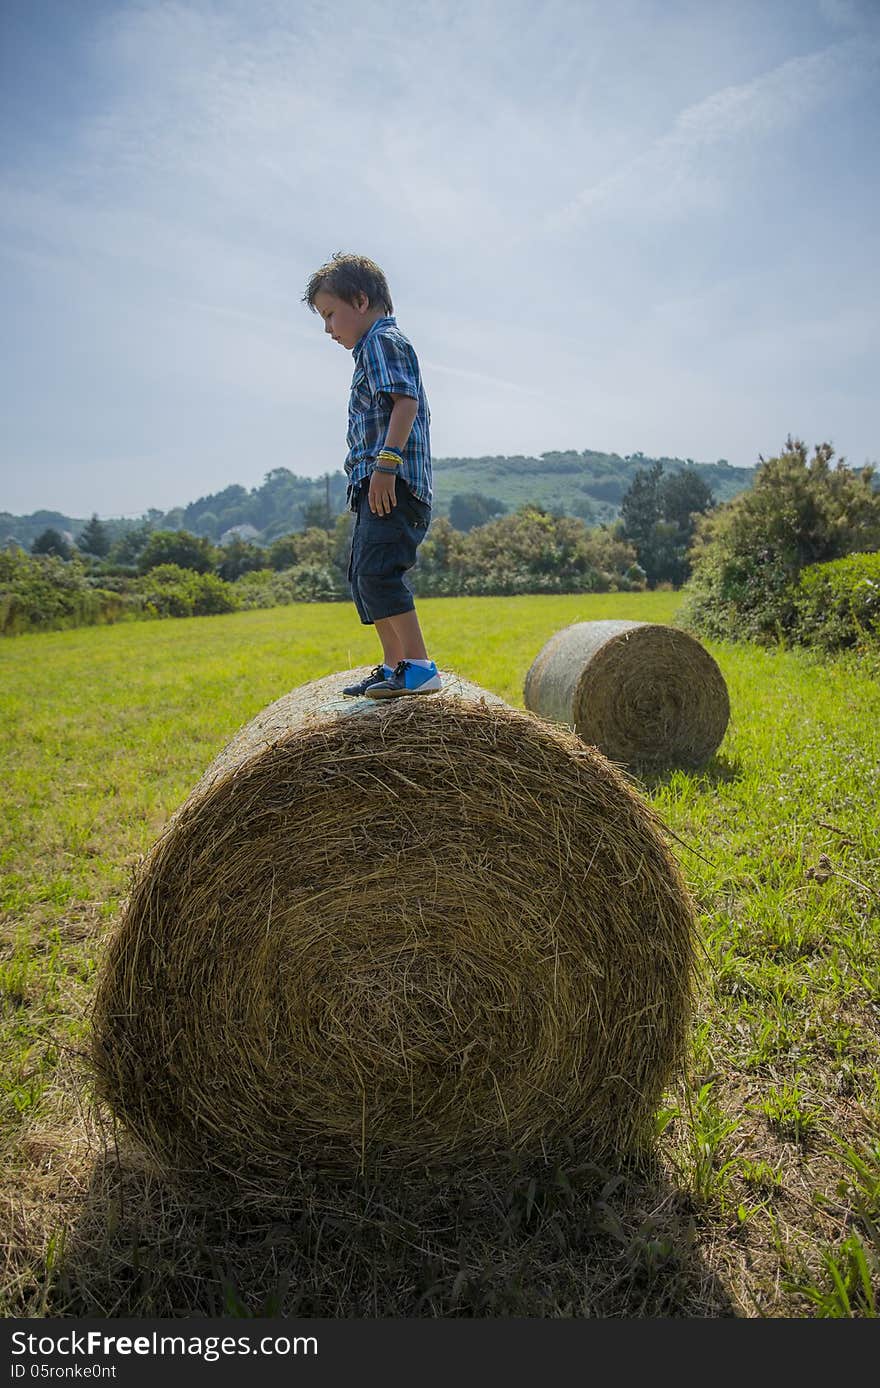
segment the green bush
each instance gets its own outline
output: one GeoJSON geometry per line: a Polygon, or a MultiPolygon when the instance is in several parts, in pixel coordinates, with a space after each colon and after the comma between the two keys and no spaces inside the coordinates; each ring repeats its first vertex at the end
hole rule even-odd
{"type": "Polygon", "coordinates": [[[211,573],[201,573],[172,564],[164,564],[152,569],[138,582],[137,589],[143,602],[145,613],[160,617],[182,617],[218,614],[238,610],[240,603],[234,586],[211,573]]]}
{"type": "Polygon", "coordinates": [[[308,602],[337,600],[348,596],[347,582],[329,565],[315,562],[304,562],[278,576],[286,578],[292,596],[290,601],[303,601],[308,602]]]}
{"type": "Polygon", "coordinates": [[[220,551],[206,538],[196,536],[185,530],[164,530],[152,532],[137,558],[139,572],[144,573],[159,567],[175,566],[200,573],[208,573],[214,569],[220,558],[220,551]]]}
{"type": "Polygon", "coordinates": [[[587,528],[581,519],[550,514],[540,506],[525,504],[518,511],[470,530],[466,535],[456,531],[444,517],[434,521],[419,551],[418,563],[412,575],[412,587],[417,596],[460,595],[501,595],[535,593],[581,593],[628,589],[644,585],[642,579],[626,577],[636,560],[635,548],[613,530],[587,528]]]}
{"type": "Polygon", "coordinates": [[[221,552],[217,564],[217,575],[228,582],[235,582],[247,573],[256,572],[265,568],[267,560],[266,551],[258,545],[236,538],[231,541],[221,552]]]}
{"type": "Polygon", "coordinates": [[[880,552],[851,555],[828,563],[810,566],[802,571],[793,598],[797,621],[796,633],[799,640],[832,652],[880,639],[880,552]]]}
{"type": "Polygon", "coordinates": [[[712,639],[749,640],[766,645],[783,639],[793,626],[792,586],[789,569],[779,557],[767,551],[752,555],[732,555],[722,539],[718,544],[710,543],[700,552],[691,581],[685,587],[685,600],[680,609],[678,619],[683,626],[690,627],[712,639]]]}
{"type": "Polygon", "coordinates": [[[235,589],[240,609],[247,610],[271,608],[280,605],[290,599],[278,597],[277,581],[283,576],[272,569],[267,568],[246,572],[235,582],[235,589]]]}
{"type": "Polygon", "coordinates": [[[132,613],[130,602],[125,595],[94,586],[90,581],[88,568],[77,557],[67,563],[56,555],[29,555],[20,549],[0,551],[0,632],[3,636],[114,622],[132,613]]]}
{"type": "Polygon", "coordinates": [[[268,608],[303,601],[330,601],[346,599],[348,595],[348,585],[335,570],[325,565],[301,564],[277,572],[271,569],[258,570],[244,575],[234,585],[242,609],[268,608]]]}
{"type": "Polygon", "coordinates": [[[788,438],[783,454],[760,463],[753,488],[739,495],[699,522],[695,547],[692,553],[693,573],[677,620],[701,633],[717,639],[748,639],[767,644],[790,637],[797,639],[798,615],[794,599],[800,574],[805,568],[880,547],[880,498],[872,466],[855,472],[840,461],[832,468],[833,449],[827,444],[818,445],[809,461],[804,443],[788,438]]]}

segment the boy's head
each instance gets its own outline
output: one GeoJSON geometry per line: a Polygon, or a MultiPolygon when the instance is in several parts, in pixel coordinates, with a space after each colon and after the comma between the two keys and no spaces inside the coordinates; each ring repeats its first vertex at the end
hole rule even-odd
{"type": "Polygon", "coordinates": [[[350,351],[370,325],[379,317],[393,314],[393,305],[385,275],[376,263],[366,257],[336,251],[331,259],[311,276],[303,298],[313,312],[319,312],[324,320],[326,332],[350,351]]]}

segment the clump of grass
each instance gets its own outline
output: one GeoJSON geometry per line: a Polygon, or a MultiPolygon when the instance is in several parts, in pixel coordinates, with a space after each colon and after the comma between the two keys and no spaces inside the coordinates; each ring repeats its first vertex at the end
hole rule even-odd
{"type": "Polygon", "coordinates": [[[769,1090],[757,1107],[766,1117],[770,1125],[782,1139],[800,1144],[804,1143],[808,1135],[815,1130],[820,1115],[819,1110],[808,1102],[796,1079],[769,1090]]]}

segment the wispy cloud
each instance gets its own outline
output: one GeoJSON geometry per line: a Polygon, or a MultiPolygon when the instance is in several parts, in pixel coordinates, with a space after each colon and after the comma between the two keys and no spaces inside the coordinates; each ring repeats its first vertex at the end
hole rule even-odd
{"type": "Polygon", "coordinates": [[[442,364],[432,360],[425,359],[423,365],[428,372],[460,379],[481,386],[488,386],[495,390],[508,391],[548,401],[564,402],[566,398],[563,394],[553,394],[548,391],[531,387],[521,381],[508,380],[484,373],[442,364]]]}
{"type": "Polygon", "coordinates": [[[875,75],[880,65],[880,42],[874,39],[841,41],[822,50],[790,59],[748,82],[730,85],[683,109],[666,132],[615,173],[584,189],[545,217],[537,234],[567,232],[592,215],[606,213],[625,214],[637,208],[655,218],[684,218],[700,210],[719,210],[730,199],[730,162],[747,159],[761,141],[781,136],[835,95],[837,84],[875,75]]]}

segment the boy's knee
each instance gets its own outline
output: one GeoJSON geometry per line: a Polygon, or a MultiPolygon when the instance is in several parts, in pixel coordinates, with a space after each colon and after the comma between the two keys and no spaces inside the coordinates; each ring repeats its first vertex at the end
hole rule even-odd
{"type": "Polygon", "coordinates": [[[374,621],[412,611],[415,605],[412,593],[403,581],[403,570],[399,568],[387,573],[359,573],[357,579],[360,602],[374,621]]]}

